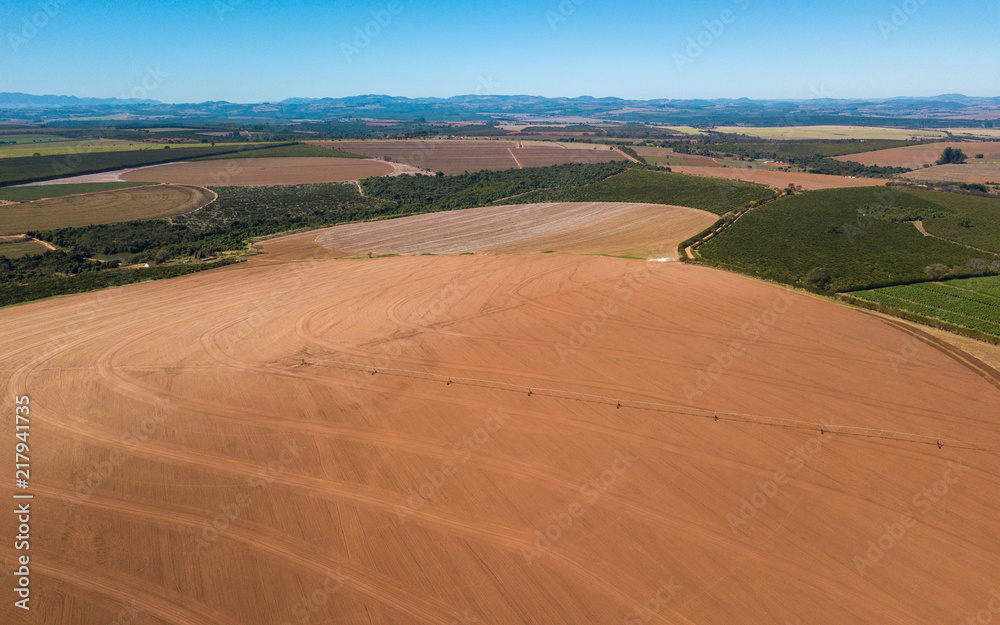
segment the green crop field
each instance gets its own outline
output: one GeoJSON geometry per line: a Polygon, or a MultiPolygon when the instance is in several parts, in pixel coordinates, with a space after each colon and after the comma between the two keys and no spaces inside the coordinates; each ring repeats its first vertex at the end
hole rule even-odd
{"type": "Polygon", "coordinates": [[[886,308],[904,312],[925,320],[936,320],[1000,338],[1000,276],[953,280],[937,283],[924,283],[890,287],[867,291],[851,292],[849,296],[886,308]]]}
{"type": "Polygon", "coordinates": [[[0,243],[0,256],[8,258],[19,258],[28,255],[40,254],[44,253],[48,248],[34,241],[28,240],[22,240],[10,243],[0,243]]]}
{"type": "MultiPolygon", "coordinates": [[[[699,249],[705,260],[785,283],[801,283],[812,268],[822,267],[830,270],[831,282],[827,287],[834,291],[847,291],[926,279],[925,268],[937,263],[961,272],[973,260],[992,262],[997,257],[955,244],[921,235],[913,225],[897,220],[909,211],[924,211],[936,207],[922,195],[898,188],[868,187],[814,191],[782,198],[750,212],[699,249]]],[[[942,193],[935,193],[930,197],[950,205],[953,199],[942,193]]]]}
{"type": "Polygon", "coordinates": [[[907,146],[919,143],[915,141],[883,140],[854,141],[842,140],[821,141],[803,140],[776,140],[772,141],[725,143],[710,143],[703,146],[712,152],[732,154],[739,156],[772,157],[781,160],[816,156],[832,157],[907,146]]]}
{"type": "Polygon", "coordinates": [[[0,188],[0,200],[16,202],[22,202],[78,194],[112,190],[154,184],[141,182],[112,182],[110,183],[87,183],[42,185],[27,187],[16,187],[0,188]]]}
{"type": "Polygon", "coordinates": [[[996,198],[950,193],[945,193],[920,189],[908,189],[907,194],[926,201],[930,205],[927,210],[916,213],[913,217],[921,218],[925,229],[931,234],[967,245],[994,252],[1000,253],[1000,199],[996,198]]]}
{"type": "Polygon", "coordinates": [[[586,186],[559,189],[556,193],[543,191],[527,195],[518,199],[520,204],[541,201],[593,201],[655,203],[702,209],[720,215],[747,205],[753,201],[761,201],[774,196],[774,191],[767,187],[753,183],[633,168],[586,186]]]}

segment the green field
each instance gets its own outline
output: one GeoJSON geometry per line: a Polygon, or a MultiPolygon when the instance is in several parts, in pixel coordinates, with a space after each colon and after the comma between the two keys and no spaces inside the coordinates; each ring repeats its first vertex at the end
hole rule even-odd
{"type": "Polygon", "coordinates": [[[1000,198],[994,198],[954,193],[944,193],[920,189],[908,189],[907,193],[928,202],[932,206],[915,216],[922,219],[924,227],[930,234],[989,251],[1000,253],[1000,198]]]}
{"type": "Polygon", "coordinates": [[[870,187],[816,191],[783,198],[751,211],[698,249],[705,260],[785,283],[800,284],[813,267],[828,268],[832,279],[828,288],[834,291],[848,291],[926,279],[925,267],[942,263],[960,274],[974,258],[991,263],[996,257],[920,234],[913,225],[892,219],[911,210],[924,210],[939,204],[953,205],[951,194],[932,192],[933,205],[923,194],[914,194],[899,188],[870,187]]]}
{"type": "Polygon", "coordinates": [[[16,187],[0,188],[0,200],[16,202],[30,201],[61,196],[105,191],[154,184],[142,182],[112,182],[110,183],[85,183],[44,185],[27,187],[16,187]]]}
{"type": "Polygon", "coordinates": [[[853,154],[908,146],[920,143],[916,141],[882,140],[855,141],[851,140],[829,140],[825,141],[803,140],[777,140],[775,141],[754,141],[709,143],[705,145],[693,144],[691,149],[704,147],[713,152],[758,158],[773,158],[784,160],[819,156],[828,157],[853,154]]]}
{"type": "Polygon", "coordinates": [[[621,173],[585,186],[563,188],[554,193],[550,191],[535,192],[518,199],[518,203],[546,202],[551,201],[659,203],[701,209],[721,215],[745,206],[754,201],[759,202],[774,196],[774,191],[765,186],[746,182],[688,175],[636,168],[631,168],[621,173]]]}
{"type": "Polygon", "coordinates": [[[47,248],[33,241],[26,240],[9,243],[0,243],[0,256],[11,258],[18,258],[27,255],[41,254],[45,252],[47,248]]]}
{"type": "Polygon", "coordinates": [[[35,143],[46,143],[56,141],[65,141],[65,138],[53,135],[33,135],[29,134],[25,135],[0,135],[0,149],[10,146],[12,141],[14,145],[32,144],[35,143]]]}
{"type": "MultiPolygon", "coordinates": [[[[310,144],[300,144],[277,147],[258,149],[248,152],[245,156],[254,158],[277,157],[325,157],[346,158],[367,159],[367,156],[326,148],[310,144]]],[[[240,158],[239,154],[231,155],[216,155],[195,159],[200,161],[209,160],[218,160],[240,158]]]]}
{"type": "Polygon", "coordinates": [[[867,291],[851,292],[849,296],[888,309],[903,311],[924,320],[935,320],[1000,338],[1000,277],[994,276],[890,287],[867,291]]]}

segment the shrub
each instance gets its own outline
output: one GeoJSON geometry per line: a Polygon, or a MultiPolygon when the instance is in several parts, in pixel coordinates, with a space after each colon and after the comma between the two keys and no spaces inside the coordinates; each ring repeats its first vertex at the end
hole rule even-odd
{"type": "Polygon", "coordinates": [[[949,269],[946,265],[940,264],[934,264],[926,267],[924,270],[928,277],[934,280],[939,280],[944,278],[949,273],[949,269]]]}
{"type": "Polygon", "coordinates": [[[951,164],[962,164],[968,159],[967,155],[960,149],[949,146],[945,148],[940,158],[937,162],[938,165],[951,164]]]}
{"type": "Polygon", "coordinates": [[[805,279],[806,283],[815,288],[824,289],[828,287],[832,279],[829,269],[822,267],[815,267],[807,274],[805,279]]]}

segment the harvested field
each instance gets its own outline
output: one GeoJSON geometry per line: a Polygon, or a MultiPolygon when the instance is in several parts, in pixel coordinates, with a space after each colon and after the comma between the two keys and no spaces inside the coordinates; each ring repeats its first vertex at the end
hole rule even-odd
{"type": "MultiPolygon", "coordinates": [[[[693,266],[572,255],[412,257],[257,265],[40,302],[0,311],[0,325],[19,329],[0,338],[4,427],[14,432],[14,396],[31,397],[31,589],[48,625],[107,625],[133,605],[147,623],[253,625],[298,622],[304,612],[316,623],[545,623],[554,624],[651,622],[843,625],[861,620],[888,625],[937,625],[972,618],[989,603],[1000,573],[996,526],[1000,511],[1000,457],[974,448],[997,445],[999,388],[949,353],[919,340],[904,359],[890,359],[915,338],[873,316],[736,275],[693,266]],[[818,425],[758,425],[743,417],[637,404],[638,400],[794,419],[818,425]],[[842,426],[869,427],[931,436],[863,436],[842,426]],[[375,363],[379,374],[334,362],[375,363]],[[569,395],[541,389],[560,389],[624,400],[569,395]]],[[[0,622],[26,622],[11,600],[0,603],[0,622]]],[[[3,541],[0,557],[13,562],[13,541],[3,541]]],[[[6,479],[0,491],[9,501],[15,485],[6,479]]],[[[7,436],[3,452],[13,458],[13,436],[7,436]]]]}
{"type": "Polygon", "coordinates": [[[391,174],[394,170],[391,165],[370,160],[322,157],[274,157],[173,163],[133,170],[121,175],[121,179],[129,181],[164,182],[211,186],[263,186],[345,182],[364,178],[391,174]]]}
{"type": "Polygon", "coordinates": [[[1000,183],[1000,161],[986,162],[970,159],[966,164],[956,165],[943,165],[917,170],[903,174],[900,176],[913,180],[935,182],[1000,183]]]}
{"type": "Polygon", "coordinates": [[[43,230],[164,217],[187,213],[205,206],[215,198],[215,193],[201,187],[170,185],[132,187],[118,190],[65,196],[0,206],[0,235],[18,234],[34,230],[43,230]]]}
{"type": "Polygon", "coordinates": [[[862,178],[848,178],[837,176],[775,170],[728,167],[707,167],[685,166],[670,166],[674,172],[689,174],[753,182],[777,188],[785,188],[790,184],[800,186],[805,190],[812,190],[849,187],[876,186],[884,186],[887,181],[882,179],[862,178]]]}
{"type": "Polygon", "coordinates": [[[716,127],[715,131],[723,133],[733,133],[770,139],[797,140],[815,139],[820,140],[856,139],[884,139],[907,140],[916,139],[943,138],[947,136],[945,132],[936,130],[913,130],[896,128],[876,127],[841,126],[829,126],[757,127],[733,126],[724,126],[716,127]]]}
{"type": "Polygon", "coordinates": [[[583,254],[599,254],[676,260],[677,247],[683,241],[712,225],[719,217],[706,211],[654,204],[602,203],[556,203],[478,208],[434,213],[374,222],[349,224],[261,243],[259,247],[282,258],[312,241],[334,255],[353,256],[368,254],[459,254],[463,253],[516,254],[552,251],[583,254]]]}
{"type": "Polygon", "coordinates": [[[932,165],[940,158],[945,147],[959,148],[968,155],[970,164],[974,160],[973,156],[980,153],[984,154],[985,159],[995,159],[1000,158],[1000,142],[938,142],[918,145],[833,157],[837,160],[857,162],[866,165],[877,165],[885,167],[903,167],[913,169],[921,168],[926,164],[932,165]]]}
{"type": "Polygon", "coordinates": [[[574,163],[593,163],[628,159],[604,145],[602,149],[577,149],[563,147],[559,144],[551,144],[513,141],[471,140],[378,140],[374,141],[329,141],[309,142],[335,149],[362,154],[377,158],[389,157],[395,161],[434,172],[440,171],[450,175],[483,170],[497,170],[574,163]]]}

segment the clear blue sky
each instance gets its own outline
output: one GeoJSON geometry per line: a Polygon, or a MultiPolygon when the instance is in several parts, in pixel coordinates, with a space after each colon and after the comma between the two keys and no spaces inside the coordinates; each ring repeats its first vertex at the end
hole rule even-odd
{"type": "Polygon", "coordinates": [[[483,93],[636,98],[841,98],[939,94],[1000,95],[1000,3],[996,0],[841,0],[833,3],[804,0],[709,0],[705,2],[580,0],[437,1],[189,0],[128,2],[77,0],[4,0],[0,8],[0,91],[103,97],[145,96],[167,102],[233,101],[242,102],[274,101],[290,97],[335,97],[373,93],[417,97],[483,93]],[[358,37],[367,28],[372,37],[358,37]]]}

